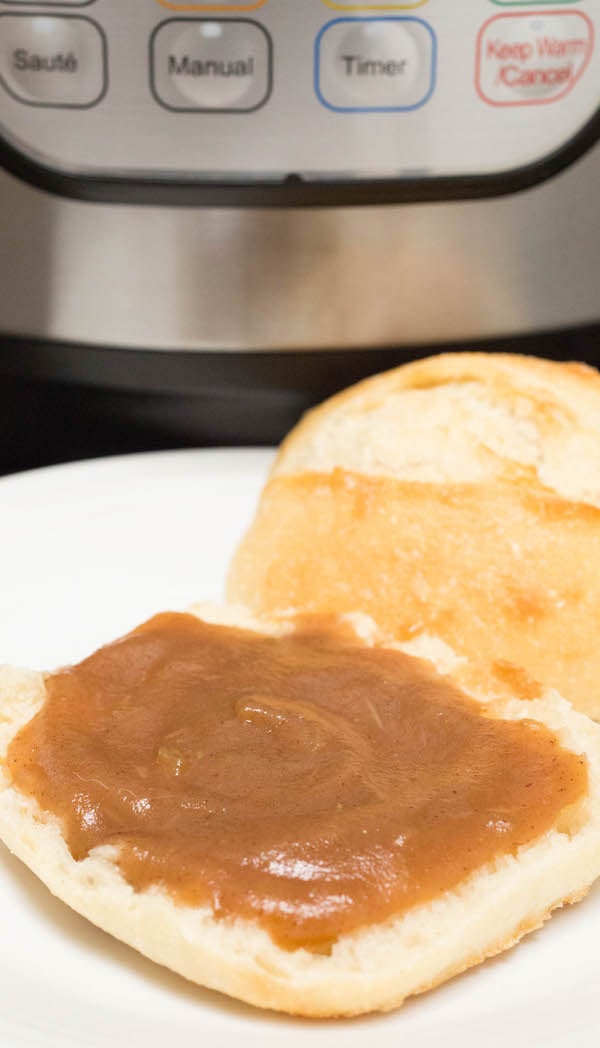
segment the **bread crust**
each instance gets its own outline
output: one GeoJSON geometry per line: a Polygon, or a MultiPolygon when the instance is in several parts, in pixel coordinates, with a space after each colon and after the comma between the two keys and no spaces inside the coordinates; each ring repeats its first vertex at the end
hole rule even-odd
{"type": "MultiPolygon", "coordinates": [[[[600,373],[589,365],[573,362],[565,363],[512,354],[470,353],[450,353],[421,359],[374,376],[339,393],[306,414],[281,445],[271,475],[321,468],[349,468],[348,433],[335,434],[335,421],[345,420],[355,425],[366,416],[376,428],[379,413],[394,399],[404,394],[403,411],[422,394],[473,389],[474,405],[480,397],[487,409],[480,420],[481,428],[471,427],[465,435],[484,452],[482,469],[475,479],[489,479],[498,475],[536,480],[543,488],[600,506],[600,373]],[[513,447],[505,439],[495,454],[489,443],[494,422],[514,427],[522,426],[521,441],[516,433],[513,447]],[[590,460],[584,476],[577,468],[572,476],[573,460],[584,442],[590,460]],[[548,462],[561,446],[575,439],[574,455],[557,462],[548,462]],[[494,408],[505,410],[504,419],[494,416],[494,408]],[[327,442],[327,427],[334,430],[327,442]]],[[[432,428],[431,418],[425,418],[415,441],[406,448],[417,467],[412,479],[424,479],[421,442],[432,428]]],[[[453,429],[464,430],[465,420],[458,409],[449,415],[450,432],[442,426],[441,438],[447,441],[453,429]]],[[[461,461],[454,461],[447,475],[438,478],[453,481],[469,478],[460,473],[461,461]]],[[[405,460],[399,467],[395,462],[390,473],[408,479],[405,460]]],[[[439,444],[433,449],[438,455],[442,448],[439,444]]]]}
{"type": "Polygon", "coordinates": [[[228,595],[263,614],[275,614],[287,606],[325,612],[364,610],[400,641],[422,629],[437,634],[474,664],[481,675],[498,669],[489,686],[498,687],[511,666],[558,690],[579,709],[600,720],[600,695],[593,684],[600,678],[600,651],[593,634],[600,612],[600,374],[590,367],[501,354],[447,354],[411,363],[346,390],[309,414],[282,444],[252,526],[237,552],[229,572],[228,595]]]}
{"type": "MultiPolygon", "coordinates": [[[[188,979],[260,1007],[313,1017],[349,1016],[398,1007],[407,996],[424,991],[517,942],[527,932],[540,926],[555,907],[583,896],[600,871],[600,728],[576,713],[552,692],[526,703],[515,700],[486,702],[486,708],[499,717],[536,719],[552,729],[566,748],[587,755],[590,791],[576,812],[570,812],[554,829],[516,854],[482,868],[455,890],[396,919],[339,939],[328,956],[280,949],[258,925],[242,920],[215,919],[209,907],[190,908],[179,905],[159,888],[137,893],[122,878],[110,849],[98,849],[80,863],[72,860],[56,819],[12,787],[4,762],[9,742],[45,701],[43,676],[7,668],[0,671],[0,837],[15,855],[34,871],[57,897],[107,932],[188,979]]],[[[423,636],[402,649],[429,659],[464,686],[465,666],[443,643],[423,636]]],[[[202,609],[202,618],[277,633],[289,628],[287,623],[269,624],[238,612],[202,609]]],[[[377,637],[367,619],[359,619],[354,625],[367,644],[377,637]]]]}

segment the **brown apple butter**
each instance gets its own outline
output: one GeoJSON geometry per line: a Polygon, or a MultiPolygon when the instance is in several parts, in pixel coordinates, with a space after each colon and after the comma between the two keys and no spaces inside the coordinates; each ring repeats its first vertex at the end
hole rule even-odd
{"type": "Polygon", "coordinates": [[[207,624],[188,614],[162,614],[77,665],[46,677],[47,699],[39,714],[12,740],[7,759],[14,785],[60,819],[71,854],[80,861],[97,845],[117,845],[120,871],[136,890],[159,884],[181,904],[210,904],[217,916],[255,919],[285,948],[323,949],[344,934],[388,918],[453,888],[477,868],[532,842],[552,826],[561,811],[581,798],[588,784],[586,759],[564,750],[551,732],[536,722],[495,720],[427,663],[394,651],[364,647],[346,633],[305,625],[283,639],[207,624]]]}

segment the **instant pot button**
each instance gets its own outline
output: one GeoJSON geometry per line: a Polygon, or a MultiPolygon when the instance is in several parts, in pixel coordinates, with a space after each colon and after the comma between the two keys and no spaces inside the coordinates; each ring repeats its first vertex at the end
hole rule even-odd
{"type": "Polygon", "coordinates": [[[75,108],[87,108],[98,102],[106,90],[107,65],[105,40],[99,28],[87,18],[72,16],[0,14],[0,83],[15,98],[30,105],[75,108]]]}
{"type": "Polygon", "coordinates": [[[374,18],[340,18],[326,25],[316,40],[316,92],[323,105],[338,111],[394,111],[418,108],[428,100],[434,90],[436,62],[436,37],[430,26],[421,19],[411,18],[378,17],[374,18]]]}
{"type": "Polygon", "coordinates": [[[175,19],[162,24],[154,33],[151,46],[152,64],[151,76],[154,93],[160,103],[173,110],[202,112],[247,112],[257,109],[267,101],[271,90],[272,74],[272,47],[270,37],[259,24],[246,19],[229,19],[225,21],[210,19],[181,20],[175,19]]]}
{"type": "Polygon", "coordinates": [[[491,106],[521,106],[555,102],[569,93],[584,73],[590,61],[594,44],[593,26],[588,16],[579,11],[536,14],[528,13],[499,15],[486,22],[479,34],[477,50],[477,87],[480,97],[491,106]]]}

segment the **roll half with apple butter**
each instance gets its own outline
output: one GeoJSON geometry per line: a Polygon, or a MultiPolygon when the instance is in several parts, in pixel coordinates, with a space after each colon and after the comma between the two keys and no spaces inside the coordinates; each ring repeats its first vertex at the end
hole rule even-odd
{"type": "Polygon", "coordinates": [[[391,1008],[512,944],[544,921],[555,907],[580,898],[600,872],[600,729],[551,691],[509,696],[477,689],[470,666],[440,641],[425,635],[401,645],[391,643],[365,616],[285,616],[268,623],[237,610],[202,608],[193,613],[163,613],[78,664],[47,675],[0,670],[0,837],[60,898],[100,927],[189,979],[256,1005],[311,1016],[341,1016],[391,1008]]]}

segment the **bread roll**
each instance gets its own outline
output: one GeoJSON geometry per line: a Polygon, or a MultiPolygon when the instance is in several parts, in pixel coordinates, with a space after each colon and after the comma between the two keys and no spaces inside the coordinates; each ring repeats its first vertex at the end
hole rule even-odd
{"type": "MultiPolygon", "coordinates": [[[[564,748],[587,757],[588,791],[575,808],[563,811],[553,828],[529,844],[477,870],[457,888],[394,919],[339,938],[328,955],[280,948],[264,930],[246,919],[217,919],[210,908],[182,906],[158,887],[137,892],[123,879],[110,848],[98,849],[81,861],[75,861],[66,845],[58,820],[12,786],[5,759],[10,741],[41,707],[45,699],[44,679],[40,674],[5,668],[0,672],[0,838],[60,899],[101,928],[161,964],[195,982],[259,1006],[307,1016],[343,1016],[396,1007],[410,994],[420,993],[517,942],[526,933],[540,926],[555,907],[581,898],[600,871],[600,727],[575,712],[556,693],[546,692],[525,702],[513,700],[486,703],[486,714],[503,719],[536,721],[550,727],[564,748]]],[[[464,665],[442,643],[426,637],[416,639],[403,650],[434,662],[440,672],[464,684],[464,665]]],[[[258,622],[239,612],[202,609],[203,620],[240,626],[275,635],[287,626],[258,622]]],[[[364,644],[377,643],[377,635],[365,620],[355,620],[364,644]]]]}
{"type": "Polygon", "coordinates": [[[360,383],[311,412],[283,443],[251,528],[235,556],[229,579],[228,596],[268,615],[290,606],[324,612],[364,611],[399,641],[429,630],[467,658],[490,689],[519,687],[525,695],[538,681],[556,689],[581,710],[600,719],[600,647],[596,640],[600,611],[600,375],[589,367],[508,355],[454,354],[419,361],[360,383]]]}

